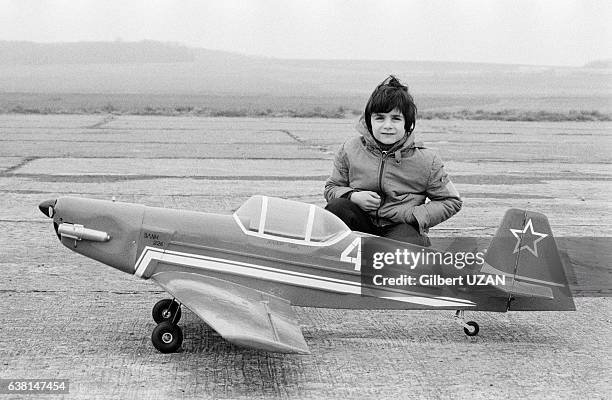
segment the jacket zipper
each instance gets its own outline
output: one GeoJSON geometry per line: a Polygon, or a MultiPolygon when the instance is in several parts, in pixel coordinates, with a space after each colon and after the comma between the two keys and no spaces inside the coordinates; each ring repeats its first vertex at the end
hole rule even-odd
{"type": "Polygon", "coordinates": [[[379,224],[380,220],[379,214],[379,210],[383,203],[384,199],[384,193],[382,187],[382,181],[384,170],[386,160],[388,155],[388,151],[382,151],[382,155],[379,170],[378,184],[379,192],[380,197],[381,195],[381,200],[379,206],[379,207],[376,211],[376,219],[377,225],[379,224]]]}

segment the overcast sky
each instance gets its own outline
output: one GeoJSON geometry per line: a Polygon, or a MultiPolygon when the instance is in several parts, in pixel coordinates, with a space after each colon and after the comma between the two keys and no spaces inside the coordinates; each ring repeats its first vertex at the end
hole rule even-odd
{"type": "Polygon", "coordinates": [[[612,58],[612,0],[577,1],[561,0],[477,0],[471,1],[419,0],[415,1],[385,0],[366,1],[352,0],[273,0],[231,1],[175,0],[0,0],[0,40],[22,40],[39,42],[106,41],[120,40],[135,41],[146,39],[177,42],[190,46],[282,58],[412,60],[458,61],[550,65],[580,65],[596,59],[612,58]]]}

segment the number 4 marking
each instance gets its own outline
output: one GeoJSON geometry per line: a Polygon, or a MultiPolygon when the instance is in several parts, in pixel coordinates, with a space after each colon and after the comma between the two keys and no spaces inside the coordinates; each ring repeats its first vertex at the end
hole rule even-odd
{"type": "Polygon", "coordinates": [[[361,238],[356,238],[341,254],[340,261],[345,262],[351,263],[355,265],[355,270],[360,272],[361,268],[361,238]],[[349,255],[356,249],[355,253],[357,254],[353,257],[349,255]]]}

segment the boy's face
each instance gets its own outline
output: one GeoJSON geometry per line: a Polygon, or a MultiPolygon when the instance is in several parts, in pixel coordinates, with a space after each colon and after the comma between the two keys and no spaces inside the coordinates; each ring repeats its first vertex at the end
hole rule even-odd
{"type": "Polygon", "coordinates": [[[393,144],[402,139],[405,133],[405,120],[403,114],[397,108],[387,113],[372,113],[371,118],[371,122],[372,132],[375,139],[384,144],[393,144]]]}

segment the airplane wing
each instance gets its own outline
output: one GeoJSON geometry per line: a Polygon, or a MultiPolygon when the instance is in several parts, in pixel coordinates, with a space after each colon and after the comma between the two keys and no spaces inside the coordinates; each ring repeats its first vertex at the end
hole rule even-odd
{"type": "Polygon", "coordinates": [[[257,348],[266,351],[288,353],[310,354],[289,301],[251,288],[216,278],[208,277],[193,273],[171,271],[154,274],[151,278],[209,325],[226,340],[237,345],[257,348]]]}

